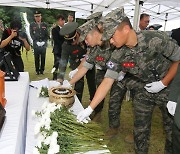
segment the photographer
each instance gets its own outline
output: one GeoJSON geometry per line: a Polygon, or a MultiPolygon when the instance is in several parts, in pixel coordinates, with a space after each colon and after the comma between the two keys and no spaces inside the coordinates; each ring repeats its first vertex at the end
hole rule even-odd
{"type": "Polygon", "coordinates": [[[20,31],[22,27],[22,25],[20,21],[19,20],[15,20],[10,23],[10,28],[5,29],[2,35],[1,41],[0,48],[3,48],[3,52],[10,52],[11,58],[15,67],[18,70],[16,71],[23,72],[24,70],[24,65],[21,56],[21,52],[20,50],[23,45],[28,51],[30,50],[30,46],[28,42],[27,43],[27,38],[26,34],[20,31]]]}

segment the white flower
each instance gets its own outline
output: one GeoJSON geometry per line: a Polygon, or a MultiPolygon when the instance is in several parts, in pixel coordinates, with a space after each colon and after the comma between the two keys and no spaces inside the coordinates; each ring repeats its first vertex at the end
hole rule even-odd
{"type": "Polygon", "coordinates": [[[56,144],[57,145],[55,145],[52,147],[53,151],[55,154],[59,152],[59,150],[60,146],[56,144]]]}
{"type": "Polygon", "coordinates": [[[59,109],[63,106],[60,104],[59,104],[57,105],[57,109],[59,109]]]}
{"type": "Polygon", "coordinates": [[[49,102],[45,101],[42,106],[42,110],[43,110],[47,108],[48,103],[49,102]]]}
{"type": "Polygon", "coordinates": [[[41,148],[42,146],[42,142],[38,140],[37,143],[37,147],[41,148]]]}
{"type": "Polygon", "coordinates": [[[58,134],[55,130],[52,134],[53,139],[54,138],[57,138],[58,136],[58,134]]]}
{"type": "Polygon", "coordinates": [[[46,137],[46,139],[44,140],[44,144],[49,145],[50,145],[51,140],[51,136],[50,136],[46,137]]]}
{"type": "Polygon", "coordinates": [[[31,113],[33,118],[36,117],[36,113],[35,110],[32,110],[31,113]]]}
{"type": "Polygon", "coordinates": [[[40,154],[37,148],[34,148],[33,150],[33,154],[40,154]]]}
{"type": "MultiPolygon", "coordinates": [[[[60,147],[57,143],[57,139],[53,138],[51,138],[51,141],[50,146],[48,152],[48,153],[51,152],[54,154],[58,153],[60,148],[60,147]]],[[[53,135],[52,134],[52,136],[53,136],[53,135]]]]}
{"type": "Polygon", "coordinates": [[[36,135],[40,132],[41,124],[39,123],[38,122],[35,126],[34,131],[35,136],[36,135]]]}
{"type": "Polygon", "coordinates": [[[42,87],[40,87],[39,89],[38,87],[37,93],[37,97],[40,97],[40,92],[41,94],[42,87]]]}
{"type": "Polygon", "coordinates": [[[44,91],[40,92],[43,94],[41,95],[45,95],[45,92],[44,91]]]}
{"type": "Polygon", "coordinates": [[[43,134],[39,134],[38,138],[37,139],[38,141],[43,142],[45,140],[45,136],[44,138],[43,134]]]}

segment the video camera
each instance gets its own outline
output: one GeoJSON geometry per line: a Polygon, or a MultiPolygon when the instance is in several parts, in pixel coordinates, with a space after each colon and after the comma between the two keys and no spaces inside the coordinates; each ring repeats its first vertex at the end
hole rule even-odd
{"type": "Polygon", "coordinates": [[[26,33],[21,30],[15,32],[17,32],[17,37],[26,38],[26,33]]]}

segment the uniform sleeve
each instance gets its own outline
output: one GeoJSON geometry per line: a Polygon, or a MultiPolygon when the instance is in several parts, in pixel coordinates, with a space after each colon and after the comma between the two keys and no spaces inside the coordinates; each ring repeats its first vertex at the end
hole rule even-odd
{"type": "Polygon", "coordinates": [[[90,69],[92,69],[94,65],[89,63],[86,61],[85,61],[83,65],[83,66],[89,70],[90,69]]]}
{"type": "Polygon", "coordinates": [[[95,63],[93,62],[95,62],[96,52],[96,48],[92,48],[94,49],[90,49],[90,53],[86,55],[85,59],[86,59],[85,63],[82,65],[88,69],[92,69],[93,68],[95,63]]]}
{"type": "Polygon", "coordinates": [[[45,24],[46,28],[45,33],[45,40],[47,41],[49,38],[49,36],[47,24],[45,24]]]}
{"type": "MultiPolygon", "coordinates": [[[[180,48],[176,41],[174,40],[164,33],[161,34],[160,32],[162,39],[162,41],[160,41],[161,42],[159,46],[159,47],[163,49],[159,50],[162,51],[162,54],[169,59],[173,61],[179,61],[180,59],[180,48]]],[[[158,39],[156,42],[160,42],[159,41],[158,39]]]]}
{"type": "Polygon", "coordinates": [[[66,69],[69,57],[69,52],[68,52],[65,44],[62,45],[62,49],[61,58],[59,64],[59,68],[60,74],[59,72],[58,78],[63,79],[64,79],[66,69]]]}
{"type": "Polygon", "coordinates": [[[59,31],[56,31],[56,28],[53,28],[52,31],[52,36],[54,43],[54,44],[58,44],[58,35],[61,35],[57,32],[59,31]]]}
{"type": "Polygon", "coordinates": [[[108,61],[106,65],[107,65],[107,70],[105,76],[105,77],[115,79],[115,81],[118,77],[118,74],[121,70],[121,64],[120,66],[121,58],[122,54],[119,53],[124,53],[119,49],[120,50],[116,49],[118,50],[114,50],[109,61],[108,61]]]}
{"type": "Polygon", "coordinates": [[[30,34],[33,41],[35,41],[35,37],[33,31],[33,23],[31,23],[30,26],[30,34]]]}
{"type": "Polygon", "coordinates": [[[166,47],[165,45],[164,50],[165,52],[162,54],[164,55],[170,59],[170,60],[175,61],[180,61],[180,46],[176,44],[176,42],[174,40],[170,39],[167,41],[166,47]]]}

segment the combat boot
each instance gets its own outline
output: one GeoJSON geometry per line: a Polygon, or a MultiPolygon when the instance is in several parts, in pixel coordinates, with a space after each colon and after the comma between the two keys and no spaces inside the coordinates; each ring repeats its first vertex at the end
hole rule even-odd
{"type": "Polygon", "coordinates": [[[134,142],[134,135],[132,134],[130,134],[126,136],[124,140],[126,140],[124,141],[130,144],[133,144],[134,142]]]}
{"type": "Polygon", "coordinates": [[[106,131],[105,136],[109,139],[110,139],[114,137],[118,134],[119,130],[119,128],[110,128],[106,131]]]}

